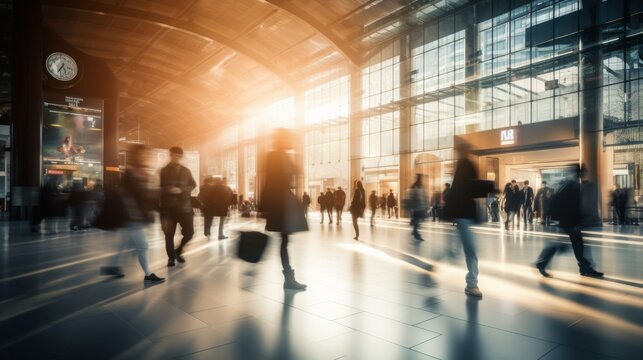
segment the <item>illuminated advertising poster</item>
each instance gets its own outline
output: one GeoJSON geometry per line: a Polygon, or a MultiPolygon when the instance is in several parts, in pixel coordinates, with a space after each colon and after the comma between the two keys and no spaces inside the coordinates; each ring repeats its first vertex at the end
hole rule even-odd
{"type": "Polygon", "coordinates": [[[42,153],[44,178],[57,177],[61,179],[60,184],[64,187],[69,187],[73,181],[81,181],[84,186],[90,185],[103,178],[103,100],[68,96],[56,94],[46,94],[43,111],[43,142],[42,153]]]}

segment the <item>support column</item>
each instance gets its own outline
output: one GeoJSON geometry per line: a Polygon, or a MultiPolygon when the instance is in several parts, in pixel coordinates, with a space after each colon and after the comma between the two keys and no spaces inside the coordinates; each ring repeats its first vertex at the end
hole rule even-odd
{"type": "Polygon", "coordinates": [[[245,141],[243,141],[243,129],[241,125],[237,127],[238,134],[237,139],[238,139],[237,146],[237,179],[236,190],[238,195],[243,195],[244,199],[248,198],[246,186],[246,166],[245,141]]]}
{"type": "Polygon", "coordinates": [[[294,99],[294,130],[300,135],[296,137],[294,147],[295,155],[294,159],[297,172],[295,188],[296,190],[296,195],[300,200],[303,195],[303,191],[307,191],[305,181],[305,134],[303,130],[305,126],[305,121],[304,117],[305,113],[304,96],[303,91],[298,90],[295,94],[294,99]]]}
{"type": "MultiPolygon", "coordinates": [[[[400,80],[400,97],[403,101],[400,110],[399,148],[399,189],[398,202],[401,202],[405,189],[409,187],[413,183],[415,175],[414,172],[414,166],[411,151],[411,138],[410,131],[412,111],[413,104],[408,100],[411,98],[411,81],[410,77],[412,56],[411,55],[409,34],[400,37],[400,72],[399,76],[400,80]]],[[[402,207],[400,207],[402,217],[408,216],[407,211],[402,207]]]]}
{"type": "MultiPolygon", "coordinates": [[[[587,168],[587,180],[597,185],[598,200],[607,192],[600,173],[607,170],[602,168],[603,162],[603,127],[602,104],[602,88],[598,87],[602,84],[602,50],[597,46],[581,54],[580,68],[582,72],[580,80],[582,89],[580,115],[580,162],[587,168]]],[[[598,7],[595,1],[583,0],[583,9],[594,23],[582,33],[582,43],[587,44],[597,44],[600,39],[600,30],[596,25],[598,7]]],[[[584,206],[584,211],[587,211],[585,218],[591,220],[592,225],[601,226],[601,212],[597,206],[584,206]]]]}
{"type": "Polygon", "coordinates": [[[12,97],[11,171],[11,209],[10,216],[11,220],[25,220],[31,218],[39,199],[38,193],[41,183],[42,111],[43,107],[42,74],[43,63],[42,46],[43,33],[42,26],[42,6],[41,1],[15,1],[13,5],[13,52],[11,61],[12,71],[11,77],[12,97]]]}
{"type": "Polygon", "coordinates": [[[350,87],[350,107],[349,130],[349,175],[348,194],[352,194],[354,189],[353,184],[355,180],[362,180],[363,176],[361,168],[361,149],[362,119],[361,112],[362,84],[361,69],[357,66],[351,64],[350,87]]]}

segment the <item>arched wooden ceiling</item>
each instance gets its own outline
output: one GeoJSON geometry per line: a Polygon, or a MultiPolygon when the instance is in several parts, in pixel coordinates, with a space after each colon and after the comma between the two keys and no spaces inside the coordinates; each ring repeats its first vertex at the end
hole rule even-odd
{"type": "Polygon", "coordinates": [[[214,136],[219,129],[239,119],[241,109],[258,100],[277,92],[286,94],[301,90],[303,79],[330,66],[354,64],[360,65],[365,54],[400,33],[464,4],[467,0],[182,0],[43,0],[45,22],[69,43],[88,54],[104,60],[119,79],[121,97],[120,116],[122,136],[136,126],[142,128],[154,146],[170,146],[175,141],[186,147],[199,145],[181,143],[184,138],[198,143],[214,136]],[[173,128],[183,130],[178,134],[158,134],[173,128]]]}

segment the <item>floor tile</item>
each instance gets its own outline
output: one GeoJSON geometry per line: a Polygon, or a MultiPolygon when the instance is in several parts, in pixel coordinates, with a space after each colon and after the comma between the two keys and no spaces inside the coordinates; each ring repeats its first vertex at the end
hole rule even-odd
{"type": "Polygon", "coordinates": [[[337,322],[348,327],[374,336],[405,347],[412,347],[440,335],[439,333],[404,324],[399,322],[367,313],[360,313],[337,320],[337,322]]]}

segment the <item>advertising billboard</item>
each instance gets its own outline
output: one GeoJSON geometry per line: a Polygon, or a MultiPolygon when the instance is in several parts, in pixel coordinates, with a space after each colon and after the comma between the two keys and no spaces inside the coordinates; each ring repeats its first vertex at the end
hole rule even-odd
{"type": "Polygon", "coordinates": [[[44,171],[43,181],[53,176],[60,178],[59,184],[63,187],[70,187],[74,181],[81,182],[83,186],[90,186],[98,181],[102,181],[103,173],[103,100],[68,96],[57,94],[45,94],[43,112],[42,155],[43,173],[44,171]]]}

